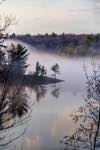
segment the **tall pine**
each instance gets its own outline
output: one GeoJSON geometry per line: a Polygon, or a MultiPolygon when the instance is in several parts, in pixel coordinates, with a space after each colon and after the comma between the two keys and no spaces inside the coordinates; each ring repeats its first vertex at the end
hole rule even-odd
{"type": "Polygon", "coordinates": [[[9,55],[9,62],[11,70],[12,73],[17,74],[25,74],[26,70],[28,66],[27,63],[28,55],[29,55],[26,48],[19,44],[15,46],[14,44],[11,44],[11,49],[8,51],[9,55]]]}

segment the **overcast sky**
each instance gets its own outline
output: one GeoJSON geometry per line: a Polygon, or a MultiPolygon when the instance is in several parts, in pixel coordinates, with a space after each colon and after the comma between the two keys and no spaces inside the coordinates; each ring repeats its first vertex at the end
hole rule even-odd
{"type": "Polygon", "coordinates": [[[17,23],[15,26],[10,29],[11,32],[15,32],[19,34],[22,33],[29,33],[33,34],[42,33],[47,33],[45,32],[51,33],[53,32],[60,33],[64,32],[69,33],[95,33],[100,32],[100,0],[6,0],[0,7],[0,11],[2,15],[10,14],[16,17],[17,23]]]}

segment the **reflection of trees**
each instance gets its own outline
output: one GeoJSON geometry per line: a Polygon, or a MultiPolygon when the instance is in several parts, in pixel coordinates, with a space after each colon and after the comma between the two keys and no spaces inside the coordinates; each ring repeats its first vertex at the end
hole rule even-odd
{"type": "MultiPolygon", "coordinates": [[[[31,87],[35,93],[36,95],[36,99],[38,103],[40,100],[40,99],[45,98],[45,97],[47,93],[48,92],[47,87],[46,85],[35,85],[31,87]]],[[[53,89],[53,91],[51,93],[52,96],[58,98],[59,98],[60,92],[60,88],[56,86],[58,85],[54,84],[53,89]]]]}
{"type": "Polygon", "coordinates": [[[47,86],[43,85],[34,85],[33,89],[36,94],[36,99],[38,103],[42,97],[43,99],[47,93],[47,86]]]}
{"type": "Polygon", "coordinates": [[[9,87],[6,85],[5,87],[1,86],[0,89],[0,146],[5,146],[12,142],[13,141],[17,139],[23,135],[26,129],[27,128],[23,125],[29,120],[30,117],[30,114],[28,96],[26,93],[24,88],[20,87],[13,86],[9,87]],[[21,128],[21,130],[19,133],[18,128],[21,128]]]}
{"type": "Polygon", "coordinates": [[[54,86],[54,90],[51,92],[52,96],[56,97],[54,98],[59,98],[60,94],[60,89],[61,88],[57,87],[56,83],[54,86]]]}
{"type": "Polygon", "coordinates": [[[88,149],[91,150],[95,150],[96,148],[100,148],[100,67],[96,68],[96,67],[93,63],[93,73],[90,77],[87,75],[86,68],[83,69],[85,69],[85,73],[87,80],[87,96],[88,97],[84,98],[85,102],[85,105],[80,107],[76,113],[76,114],[72,115],[72,117],[76,124],[77,123],[78,123],[78,127],[75,132],[72,136],[65,136],[63,141],[66,146],[65,150],[69,149],[80,150],[88,149]]]}
{"type": "Polygon", "coordinates": [[[10,106],[11,113],[13,114],[13,117],[17,117],[16,116],[20,117],[27,113],[28,111],[28,107],[29,109],[27,102],[27,97],[28,99],[26,92],[25,94],[25,90],[24,92],[22,88],[21,90],[22,91],[18,93],[18,94],[14,99],[13,101],[12,99],[12,102],[10,106]]]}

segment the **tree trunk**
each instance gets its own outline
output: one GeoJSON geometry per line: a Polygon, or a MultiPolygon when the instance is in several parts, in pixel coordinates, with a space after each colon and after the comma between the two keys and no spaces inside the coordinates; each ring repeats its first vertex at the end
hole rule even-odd
{"type": "Polygon", "coordinates": [[[100,105],[99,108],[99,114],[98,119],[96,132],[94,138],[93,150],[96,150],[96,144],[99,132],[100,126],[100,105]]]}

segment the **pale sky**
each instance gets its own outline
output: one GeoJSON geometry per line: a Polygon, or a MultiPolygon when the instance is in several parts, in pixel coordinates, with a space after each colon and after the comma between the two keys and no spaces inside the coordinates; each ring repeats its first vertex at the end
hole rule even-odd
{"type": "Polygon", "coordinates": [[[67,33],[77,33],[75,34],[84,33],[96,33],[100,32],[100,0],[7,0],[0,6],[0,10],[1,14],[6,15],[11,15],[16,17],[17,23],[17,24],[13,26],[9,31],[14,32],[19,34],[32,33],[30,34],[45,33],[50,33],[54,32],[59,34],[64,32],[67,33]]]}

